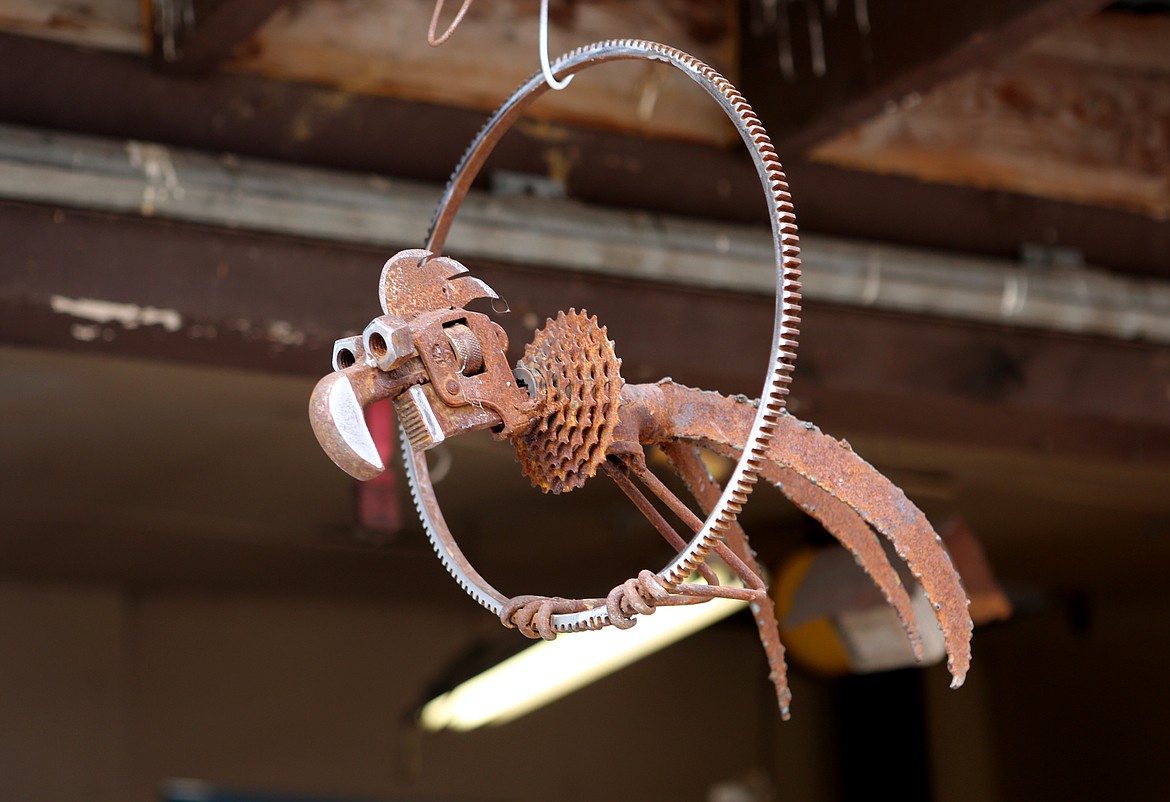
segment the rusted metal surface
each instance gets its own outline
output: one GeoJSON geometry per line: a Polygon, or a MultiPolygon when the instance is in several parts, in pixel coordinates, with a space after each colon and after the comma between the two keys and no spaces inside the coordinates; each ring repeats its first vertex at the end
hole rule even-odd
{"type": "Polygon", "coordinates": [[[852,553],[856,561],[879,588],[888,604],[894,609],[907,635],[916,659],[922,659],[921,636],[908,593],[886,555],[878,538],[866,523],[864,518],[851,507],[800,474],[776,463],[767,463],[760,474],[784,493],[786,497],[815,519],[847,549],[852,553]]]}
{"type": "Polygon", "coordinates": [[[571,310],[547,322],[527,347],[517,371],[534,385],[531,391],[548,400],[548,410],[535,425],[514,439],[522,472],[542,491],[556,493],[571,491],[593,476],[608,454],[617,420],[622,384],[620,365],[605,329],[598,325],[596,318],[571,310]]]}
{"type": "MultiPolygon", "coordinates": [[[[737,573],[748,581],[758,581],[765,591],[764,595],[751,603],[750,608],[769,666],[769,677],[776,689],[779,708],[784,719],[790,716],[791,692],[788,685],[784,645],[780,639],[774,604],[766,592],[766,585],[763,580],[764,572],[738,520],[726,533],[726,546],[740,561],[737,573]]],[[[668,458],[704,511],[708,511],[714,506],[720,490],[693,446],[679,442],[669,442],[660,444],[668,458]]]]}
{"type": "MultiPolygon", "coordinates": [[[[606,472],[655,527],[664,538],[677,552],[686,548],[686,540],[673,528],[636,487],[629,477],[630,465],[626,462],[615,461],[605,463],[606,472]]],[[[709,585],[719,585],[719,578],[712,568],[704,563],[696,569],[699,574],[709,585]]]]}
{"type": "MultiPolygon", "coordinates": [[[[921,638],[909,596],[898,575],[888,560],[879,540],[860,515],[849,506],[804,477],[774,462],[765,462],[760,475],[783,492],[785,496],[816,520],[847,549],[879,588],[887,602],[893,607],[910,641],[915,657],[920,660],[922,653],[921,638]]],[[[693,444],[681,441],[668,440],[659,444],[675,470],[686,482],[688,489],[705,510],[711,505],[719,490],[693,444]]],[[[742,528],[738,523],[729,530],[727,537],[728,544],[759,576],[764,574],[742,528]]],[[[774,610],[770,607],[765,611],[770,621],[761,619],[761,613],[753,610],[765,649],[770,649],[771,633],[775,632],[774,610]]],[[[777,634],[775,641],[782,660],[783,650],[777,634]]],[[[775,662],[769,653],[769,663],[775,662]]],[[[729,455],[739,456],[733,451],[729,455]]]]}
{"type": "MultiPolygon", "coordinates": [[[[777,421],[776,432],[767,454],[768,462],[791,471],[855,512],[859,517],[891,541],[931,600],[946,640],[950,668],[956,687],[962,684],[969,666],[971,625],[967,596],[942,542],[920,510],[896,486],[854,452],[848,444],[823,434],[816,426],[784,413],[777,421]]],[[[684,439],[726,456],[734,456],[748,420],[751,406],[743,400],[685,387],[667,380],[651,386],[641,385],[635,401],[645,406],[646,432],[655,441],[684,439]]],[[[882,576],[881,568],[870,560],[864,564],[870,576],[882,576]]],[[[893,584],[878,580],[888,597],[893,584]]]]}
{"type": "MultiPolygon", "coordinates": [[[[904,494],[844,444],[822,434],[817,428],[785,413],[778,416],[772,441],[761,464],[761,474],[831,531],[855,556],[898,613],[918,654],[920,646],[908,596],[869,525],[890,539],[934,604],[947,644],[956,685],[961,684],[970,661],[967,598],[940,540],[924,517],[904,494]]],[[[701,531],[703,522],[646,469],[640,446],[661,444],[705,511],[720,494],[693,451],[696,444],[733,459],[739,457],[755,410],[754,402],[665,382],[624,386],[618,413],[621,420],[601,452],[606,470],[657,530],[680,552],[688,543],[634,485],[631,474],[661,499],[691,533],[701,531]]],[[[552,617],[606,610],[609,623],[624,629],[661,604],[684,604],[715,596],[749,599],[767,653],[782,710],[787,715],[789,697],[782,649],[760,568],[741,529],[734,527],[711,547],[739,576],[745,588],[721,588],[701,560],[698,564],[707,586],[640,575],[619,584],[605,597],[573,599],[525,595],[508,600],[496,593],[501,619],[528,636],[552,639],[557,633],[552,617]]],[[[321,387],[334,388],[338,377],[345,377],[359,404],[419,381],[432,413],[440,417],[444,437],[500,423],[481,409],[475,418],[459,417],[459,410],[474,411],[472,406],[448,407],[417,368],[420,358],[399,369],[398,383],[377,379],[383,372],[370,363],[346,368],[323,380],[321,387]]],[[[314,424],[330,455],[349,450],[355,454],[337,463],[357,476],[376,471],[374,464],[359,464],[362,445],[350,429],[314,424]]],[[[576,327],[547,328],[540,338],[546,348],[554,335],[566,340],[548,352],[595,363],[597,351],[573,356],[572,347],[583,348],[576,327]]],[[[579,389],[564,380],[544,385],[562,412],[572,408],[579,389]]],[[[514,441],[523,459],[543,468],[564,464],[560,451],[535,453],[523,445],[523,436],[514,441]]],[[[452,539],[445,544],[465,576],[477,576],[452,539]]],[[[314,405],[314,418],[331,414],[325,404],[314,405]]],[[[548,419],[532,415],[528,435],[548,419]]],[[[547,443],[573,446],[573,440],[548,437],[547,443]]],[[[577,312],[578,320],[596,328],[596,322],[577,312]]],[[[583,369],[563,376],[594,375],[583,369]]],[[[551,359],[540,366],[542,373],[550,369],[551,359]]],[[[577,447],[585,442],[577,431],[577,447]]]]}
{"type": "MultiPolygon", "coordinates": [[[[733,470],[726,488],[696,534],[674,560],[658,573],[670,584],[680,584],[696,569],[737,516],[756,480],[756,470],[771,432],[772,419],[782,411],[795,355],[800,309],[799,246],[788,183],[772,144],[750,105],[728,81],[700,60],[669,46],[638,40],[612,40],[580,48],[561,57],[551,67],[552,76],[561,81],[593,65],[624,60],[642,60],[658,62],[673,67],[702,88],[723,111],[751,153],[753,165],[765,195],[771,226],[775,268],[776,292],[772,341],[759,408],[755,411],[742,456],[733,470]]],[[[441,251],[459,206],[489,155],[521,114],[551,87],[544,74],[537,74],[515,91],[489,119],[473,141],[449,180],[432,223],[427,242],[430,249],[441,251]]],[[[556,618],[554,625],[567,631],[607,624],[605,611],[588,611],[581,616],[556,618]]],[[[420,506],[419,511],[424,527],[434,540],[447,538],[441,531],[445,528],[433,510],[420,506]]],[[[416,460],[406,457],[407,479],[412,479],[416,460]]]]}
{"type": "MultiPolygon", "coordinates": [[[[559,633],[613,626],[625,630],[660,606],[701,603],[712,598],[739,599],[750,603],[768,659],[781,711],[787,717],[789,700],[784,654],[762,571],[736,518],[758,477],[763,475],[834,532],[881,587],[918,647],[906,593],[869,526],[889,539],[933,602],[946,642],[955,686],[961,684],[968,668],[971,625],[965,595],[944,547],[923,515],[902,492],[849,448],[788,414],[783,406],[795,354],[799,306],[799,265],[795,225],[785,179],[767,137],[742,98],[724,79],[686,54],[654,43],[622,40],[580,49],[552,65],[562,78],[595,63],[635,57],[663,61],[688,74],[720,102],[751,150],[772,210],[776,271],[774,334],[761,401],[696,390],[664,380],[655,384],[623,384],[613,344],[595,318],[574,310],[559,315],[536,334],[514,374],[506,362],[507,339],[489,318],[462,308],[471,299],[496,295],[452,259],[417,250],[402,252],[386,263],[380,286],[384,314],[368,325],[359,350],[345,339],[334,350],[354,357],[335,361],[336,371],[321,381],[311,406],[315,434],[338,465],[360,479],[382,471],[360,411],[379,398],[392,397],[404,426],[403,458],[418,512],[440,560],[471,597],[527,636],[552,639],[559,633]],[[677,556],[657,573],[645,569],[614,586],[604,597],[578,598],[500,594],[477,573],[447,526],[429,480],[424,450],[448,438],[486,427],[515,445],[524,471],[540,489],[560,494],[579,487],[602,466],[660,535],[677,550],[677,556]],[[661,445],[707,516],[703,519],[647,469],[643,448],[661,445]],[[694,452],[699,445],[736,461],[725,488],[717,487],[694,452]],[[705,561],[714,552],[740,580],[737,584],[720,583],[705,561]],[[642,489],[661,500],[675,521],[659,511],[642,489]]],[[[490,119],[453,175],[432,226],[428,247],[440,250],[459,204],[493,146],[526,105],[547,88],[537,75],[490,119]]]]}
{"type": "Polygon", "coordinates": [[[477,298],[498,298],[497,293],[480,279],[467,275],[467,268],[450,258],[432,255],[430,251],[414,249],[400,252],[384,264],[379,281],[379,300],[384,313],[410,319],[422,313],[443,309],[464,307],[477,298]]]}
{"type": "Polygon", "coordinates": [[[420,364],[409,364],[396,371],[371,370],[364,363],[333,372],[316,385],[310,400],[310,419],[319,442],[333,461],[350,475],[362,480],[373,478],[385,469],[364,417],[364,409],[373,403],[390,397],[426,378],[420,364]]]}

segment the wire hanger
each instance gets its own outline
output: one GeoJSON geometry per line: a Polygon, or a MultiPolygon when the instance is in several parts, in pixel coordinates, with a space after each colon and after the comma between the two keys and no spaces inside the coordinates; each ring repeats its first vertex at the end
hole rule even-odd
{"type": "Polygon", "coordinates": [[[560,81],[556,79],[551,71],[548,48],[548,6],[549,0],[541,0],[541,7],[539,37],[539,54],[542,71],[548,85],[555,90],[562,90],[570,84],[574,76],[569,76],[560,81]]]}
{"type": "MultiPolygon", "coordinates": [[[[539,58],[542,72],[548,85],[555,90],[562,90],[572,82],[573,75],[558,81],[551,70],[548,46],[548,0],[541,0],[539,35],[539,58]]],[[[435,36],[445,0],[436,0],[428,30],[427,41],[430,46],[437,47],[445,43],[459,26],[467,12],[473,0],[465,0],[446,30],[441,35],[435,36]]]]}

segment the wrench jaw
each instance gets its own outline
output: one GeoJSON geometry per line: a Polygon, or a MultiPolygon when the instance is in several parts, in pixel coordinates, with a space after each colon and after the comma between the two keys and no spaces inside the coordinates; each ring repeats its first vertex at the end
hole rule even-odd
{"type": "Polygon", "coordinates": [[[364,408],[378,399],[363,391],[376,377],[368,375],[381,371],[364,365],[356,365],[327,375],[319,381],[311,395],[309,411],[312,428],[320,445],[333,462],[346,473],[358,480],[368,480],[382,473],[385,467],[365,421],[364,408]]]}

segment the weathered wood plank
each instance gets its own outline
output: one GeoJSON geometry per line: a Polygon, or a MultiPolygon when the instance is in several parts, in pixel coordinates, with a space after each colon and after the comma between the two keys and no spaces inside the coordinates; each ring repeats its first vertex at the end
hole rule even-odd
{"type": "Polygon", "coordinates": [[[907,103],[813,150],[812,157],[819,161],[849,168],[988,189],[1007,190],[1080,203],[1129,210],[1165,220],[1170,214],[1170,19],[1108,14],[1051,35],[1025,53],[992,67],[975,71],[921,98],[914,96],[907,103]]]}
{"type": "Polygon", "coordinates": [[[151,5],[151,30],[155,63],[168,70],[190,76],[203,75],[213,70],[260,27],[286,0],[156,0],[151,5]]]}
{"type": "Polygon", "coordinates": [[[784,153],[802,152],[872,117],[886,106],[914,93],[923,93],[976,67],[994,63],[1059,26],[1098,11],[1108,0],[983,0],[979,2],[940,3],[935,0],[855,0],[851,3],[751,1],[745,16],[742,89],[750,99],[784,153]]]}
{"type": "Polygon", "coordinates": [[[149,34],[142,20],[142,4],[137,0],[85,0],[79,3],[66,0],[0,0],[0,30],[63,42],[123,52],[144,53],[149,49],[149,34]]]}
{"type": "Polygon", "coordinates": [[[1108,12],[1063,27],[1035,41],[1028,49],[1033,53],[1101,66],[1160,73],[1170,72],[1170,16],[1108,12]]]}
{"type": "MultiPolygon", "coordinates": [[[[538,70],[538,4],[533,0],[493,0],[474,3],[458,30],[445,45],[432,49],[425,40],[434,0],[313,0],[299,3],[273,16],[230,66],[234,70],[337,87],[349,92],[374,94],[491,111],[514,88],[538,70]]],[[[612,64],[578,76],[569,92],[552,93],[533,108],[535,117],[634,133],[712,143],[725,143],[734,135],[720,110],[686,78],[658,64],[612,64]]],[[[552,56],[591,42],[614,38],[643,38],[667,42],[703,59],[729,77],[735,61],[734,4],[726,0],[700,3],[690,0],[593,0],[571,6],[550,23],[550,52],[552,56]]]]}

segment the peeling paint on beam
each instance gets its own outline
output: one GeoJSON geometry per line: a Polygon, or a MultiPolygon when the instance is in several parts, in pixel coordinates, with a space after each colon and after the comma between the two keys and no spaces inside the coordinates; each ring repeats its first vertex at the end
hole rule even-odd
{"type": "MultiPolygon", "coordinates": [[[[345,246],[126,215],[69,211],[49,206],[0,202],[0,241],[4,241],[7,269],[0,271],[0,341],[8,344],[319,376],[334,340],[374,313],[368,288],[385,256],[383,248],[345,246]],[[172,334],[159,324],[128,329],[62,314],[50,308],[53,294],[72,299],[103,299],[180,312],[184,328],[172,334]],[[95,339],[80,344],[77,326],[87,327],[95,339]]],[[[1170,466],[1170,365],[1165,347],[1041,334],[999,326],[946,323],[921,316],[882,314],[840,305],[810,304],[802,331],[801,367],[790,406],[801,415],[821,417],[832,430],[1035,452],[1052,456],[1170,466]]],[[[599,315],[620,347],[624,372],[631,381],[651,381],[664,375],[730,392],[757,393],[764,342],[749,334],[770,330],[772,298],[756,294],[690,291],[679,287],[482,262],[475,262],[476,274],[506,294],[513,313],[499,318],[515,348],[521,348],[541,320],[570,301],[599,315]],[[725,338],[711,332],[745,332],[746,342],[728,352],[725,338]],[[700,310],[703,326],[693,325],[700,310]]]]}
{"type": "Polygon", "coordinates": [[[149,306],[143,307],[134,304],[84,298],[70,298],[54,294],[50,299],[50,307],[54,312],[101,324],[119,323],[124,329],[133,329],[143,326],[157,325],[172,333],[182,329],[182,317],[177,310],[169,309],[161,309],[149,306]]]}

